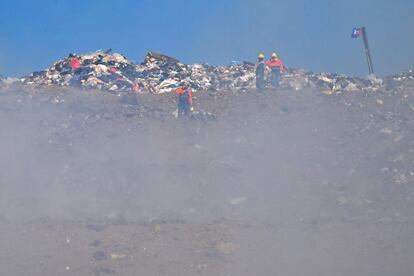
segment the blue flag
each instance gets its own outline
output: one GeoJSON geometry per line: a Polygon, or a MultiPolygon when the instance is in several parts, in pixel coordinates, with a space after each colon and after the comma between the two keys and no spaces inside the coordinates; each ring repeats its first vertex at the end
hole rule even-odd
{"type": "Polygon", "coordinates": [[[357,38],[362,35],[362,29],[360,28],[353,28],[351,36],[353,38],[357,38]]]}

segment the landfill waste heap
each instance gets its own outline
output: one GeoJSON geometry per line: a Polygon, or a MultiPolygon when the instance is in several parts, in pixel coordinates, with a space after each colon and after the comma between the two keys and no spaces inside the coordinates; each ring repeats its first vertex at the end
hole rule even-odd
{"type": "MultiPolygon", "coordinates": [[[[25,84],[36,85],[49,85],[82,87],[113,91],[134,91],[142,93],[162,93],[174,91],[183,80],[188,81],[193,91],[225,91],[242,92],[254,89],[255,85],[255,64],[250,62],[234,62],[227,66],[213,66],[206,64],[195,64],[187,65],[172,57],[154,52],[148,52],[142,64],[137,64],[130,61],[124,56],[118,53],[111,53],[111,48],[110,50],[78,55],[73,53],[67,57],[54,63],[49,69],[35,72],[19,80],[25,84]]],[[[352,77],[340,74],[307,72],[303,70],[288,69],[281,79],[281,88],[297,90],[308,89],[317,89],[326,94],[335,94],[350,91],[375,91],[379,89],[398,86],[398,82],[408,78],[413,79],[412,69],[401,75],[388,77],[383,80],[375,78],[367,79],[352,77]]]]}
{"type": "Polygon", "coordinates": [[[2,75],[0,75],[0,85],[10,85],[17,82],[20,82],[21,80],[17,78],[5,77],[2,75]]]}

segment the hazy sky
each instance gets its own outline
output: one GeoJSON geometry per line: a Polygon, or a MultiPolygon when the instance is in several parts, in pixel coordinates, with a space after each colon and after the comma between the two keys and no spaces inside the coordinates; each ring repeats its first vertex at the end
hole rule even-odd
{"type": "Polygon", "coordinates": [[[48,67],[56,60],[62,58],[71,52],[79,53],[111,48],[136,61],[142,61],[146,52],[152,50],[159,51],[175,57],[186,63],[206,62],[212,64],[226,64],[233,60],[246,60],[255,61],[258,53],[262,51],[268,56],[275,49],[287,66],[315,71],[339,72],[354,75],[367,75],[362,39],[350,39],[351,29],[356,26],[367,26],[375,70],[380,75],[397,72],[414,67],[414,0],[351,0],[345,1],[323,0],[151,0],[12,0],[2,0],[0,11],[0,74],[10,76],[24,75],[48,67]]]}

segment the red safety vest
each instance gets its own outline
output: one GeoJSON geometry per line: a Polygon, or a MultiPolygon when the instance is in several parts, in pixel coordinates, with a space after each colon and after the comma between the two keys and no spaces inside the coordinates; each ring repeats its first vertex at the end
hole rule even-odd
{"type": "Polygon", "coordinates": [[[74,70],[79,69],[77,68],[81,67],[81,63],[79,59],[77,58],[72,58],[70,61],[70,67],[74,70]]]}
{"type": "Polygon", "coordinates": [[[140,87],[141,86],[137,83],[134,83],[131,88],[132,91],[138,91],[140,87]]]}
{"type": "Polygon", "coordinates": [[[187,88],[189,89],[187,89],[180,88],[176,90],[176,93],[179,95],[186,93],[188,93],[189,100],[189,104],[192,105],[193,101],[192,103],[192,96],[191,89],[187,88]]]}
{"type": "Polygon", "coordinates": [[[272,69],[276,67],[279,67],[280,71],[282,72],[285,68],[281,60],[277,59],[279,60],[270,60],[266,61],[266,65],[270,67],[272,69]]]}

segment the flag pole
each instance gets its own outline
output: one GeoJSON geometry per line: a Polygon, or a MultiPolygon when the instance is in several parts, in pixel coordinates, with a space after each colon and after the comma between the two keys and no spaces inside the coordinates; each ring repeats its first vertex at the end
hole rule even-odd
{"type": "Polygon", "coordinates": [[[365,27],[362,27],[361,30],[364,43],[364,50],[365,52],[368,65],[369,74],[372,75],[374,74],[374,72],[371,55],[369,47],[367,34],[366,29],[365,27]]]}

